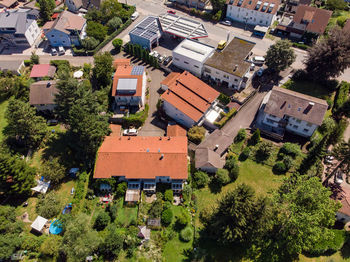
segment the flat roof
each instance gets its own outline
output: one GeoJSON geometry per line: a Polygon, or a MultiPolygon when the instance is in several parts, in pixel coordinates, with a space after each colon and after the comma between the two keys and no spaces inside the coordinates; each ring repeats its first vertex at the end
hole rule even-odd
{"type": "Polygon", "coordinates": [[[246,59],[255,45],[255,43],[236,37],[227,45],[225,49],[221,51],[217,51],[206,61],[205,65],[218,69],[232,75],[235,75],[241,78],[245,75],[250,66],[251,63],[247,62],[246,59]]]}
{"type": "Polygon", "coordinates": [[[165,14],[159,15],[159,20],[163,31],[176,36],[183,38],[197,39],[198,38],[208,37],[208,34],[203,24],[194,20],[183,17],[181,17],[177,15],[167,13],[165,14]]]}
{"type": "Polygon", "coordinates": [[[181,54],[182,55],[188,57],[197,61],[204,62],[207,58],[215,49],[214,47],[189,39],[184,39],[173,51],[173,53],[181,54]]]}

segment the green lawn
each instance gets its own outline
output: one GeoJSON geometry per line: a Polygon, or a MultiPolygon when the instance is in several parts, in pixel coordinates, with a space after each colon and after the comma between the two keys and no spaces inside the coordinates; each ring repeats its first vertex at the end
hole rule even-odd
{"type": "Polygon", "coordinates": [[[337,19],[340,19],[338,18],[343,17],[347,19],[350,18],[350,12],[348,11],[339,11],[338,9],[337,14],[338,12],[339,16],[334,16],[334,12],[333,15],[330,19],[328,25],[329,26],[333,26],[337,24],[337,19]]]}
{"type": "Polygon", "coordinates": [[[2,141],[3,137],[3,131],[7,124],[7,121],[5,117],[5,112],[7,108],[9,101],[10,100],[6,100],[1,102],[0,103],[0,141],[2,141]]]}
{"type": "Polygon", "coordinates": [[[328,90],[327,88],[316,83],[307,81],[297,81],[289,80],[281,87],[298,92],[315,97],[324,99],[325,97],[329,97],[332,95],[328,90]]]}
{"type": "Polygon", "coordinates": [[[123,227],[128,227],[134,220],[136,223],[137,219],[137,212],[138,208],[136,207],[127,207],[123,205],[124,201],[125,200],[121,199],[115,204],[118,205],[117,217],[116,220],[118,224],[119,224],[123,227]]]}

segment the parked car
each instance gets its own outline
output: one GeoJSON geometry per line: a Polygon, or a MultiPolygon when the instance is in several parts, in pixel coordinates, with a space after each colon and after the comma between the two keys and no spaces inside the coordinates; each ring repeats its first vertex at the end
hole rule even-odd
{"type": "Polygon", "coordinates": [[[174,14],[175,16],[176,12],[177,11],[172,10],[168,10],[167,13],[172,14],[174,14]]]}
{"type": "Polygon", "coordinates": [[[58,54],[60,55],[64,55],[65,53],[65,48],[64,50],[63,46],[59,46],[58,49],[58,54]]]}
{"type": "Polygon", "coordinates": [[[137,129],[131,128],[132,129],[127,129],[123,131],[123,135],[126,136],[137,136],[138,132],[137,129]]]}
{"type": "Polygon", "coordinates": [[[166,59],[166,57],[161,55],[159,55],[158,58],[158,62],[161,63],[166,59]]]}
{"type": "Polygon", "coordinates": [[[57,125],[58,124],[58,120],[54,119],[51,119],[47,121],[47,125],[52,126],[57,125]]]}
{"type": "Polygon", "coordinates": [[[220,24],[228,26],[231,26],[232,25],[231,21],[227,20],[224,20],[220,22],[220,24]]]}
{"type": "Polygon", "coordinates": [[[343,174],[339,169],[336,173],[335,177],[334,180],[335,178],[335,183],[339,184],[343,183],[343,174]]]}
{"type": "Polygon", "coordinates": [[[256,56],[253,58],[253,62],[255,65],[262,66],[264,64],[265,60],[265,58],[261,56],[256,56]]]}
{"type": "Polygon", "coordinates": [[[138,12],[134,12],[131,16],[131,20],[134,21],[139,17],[139,13],[138,12]]]}
{"type": "Polygon", "coordinates": [[[173,57],[172,56],[168,56],[164,61],[163,64],[166,65],[167,65],[172,61],[173,57]]]}
{"type": "Polygon", "coordinates": [[[54,56],[58,54],[56,48],[51,48],[51,55],[54,56]]]}
{"type": "Polygon", "coordinates": [[[330,155],[326,156],[324,162],[328,164],[332,164],[333,160],[334,160],[334,156],[328,156],[330,155]]]}

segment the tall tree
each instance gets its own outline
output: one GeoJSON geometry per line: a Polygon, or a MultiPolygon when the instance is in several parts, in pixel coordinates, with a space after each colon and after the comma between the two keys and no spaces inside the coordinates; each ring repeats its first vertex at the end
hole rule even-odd
{"type": "Polygon", "coordinates": [[[23,144],[26,148],[31,149],[38,147],[47,133],[46,123],[44,118],[36,115],[36,110],[27,103],[15,99],[10,101],[6,112],[5,116],[8,122],[5,132],[10,138],[14,139],[21,144],[23,144]]]}
{"type": "Polygon", "coordinates": [[[265,57],[265,63],[269,69],[278,72],[285,70],[288,67],[295,61],[296,55],[295,56],[294,51],[291,47],[292,45],[289,40],[279,40],[274,44],[270,46],[265,57]]]}
{"type": "Polygon", "coordinates": [[[111,84],[113,70],[112,61],[113,63],[113,58],[110,53],[106,52],[102,54],[98,54],[94,56],[94,60],[93,77],[95,82],[95,86],[99,88],[101,87],[105,87],[111,84]]]}
{"type": "Polygon", "coordinates": [[[66,173],[66,171],[65,167],[61,164],[59,158],[54,158],[50,157],[49,159],[44,161],[41,166],[39,170],[40,175],[45,177],[46,179],[50,181],[52,185],[56,185],[65,177],[66,173]]]}
{"type": "Polygon", "coordinates": [[[305,62],[306,70],[310,76],[310,79],[313,79],[317,81],[327,80],[332,77],[337,77],[343,73],[345,69],[350,66],[350,32],[346,32],[337,27],[334,27],[329,31],[328,36],[315,43],[313,47],[309,48],[308,56],[305,62]]]}
{"type": "Polygon", "coordinates": [[[213,8],[213,12],[211,13],[215,13],[219,11],[224,9],[225,3],[227,1],[221,0],[210,0],[210,2],[213,8]]]}
{"type": "Polygon", "coordinates": [[[39,3],[40,11],[40,16],[43,21],[46,22],[50,20],[53,14],[54,8],[55,10],[56,5],[54,0],[39,0],[38,3],[39,3]]]}

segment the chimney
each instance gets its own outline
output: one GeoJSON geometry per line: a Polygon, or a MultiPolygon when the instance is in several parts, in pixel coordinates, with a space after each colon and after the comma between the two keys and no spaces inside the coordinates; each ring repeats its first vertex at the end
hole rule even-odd
{"type": "Polygon", "coordinates": [[[158,153],[160,153],[160,147],[158,150],[158,153]]]}
{"type": "Polygon", "coordinates": [[[169,136],[168,139],[169,140],[172,138],[169,136]]]}
{"type": "Polygon", "coordinates": [[[214,150],[215,151],[220,147],[218,146],[220,145],[216,144],[214,150]]]}
{"type": "Polygon", "coordinates": [[[148,147],[146,150],[146,152],[149,152],[150,151],[148,147]]]}
{"type": "Polygon", "coordinates": [[[128,140],[131,140],[131,138],[132,137],[128,136],[128,140]]]}
{"type": "Polygon", "coordinates": [[[164,154],[161,154],[160,160],[162,160],[164,158],[164,154]]]}
{"type": "Polygon", "coordinates": [[[162,137],[159,137],[159,140],[162,140],[162,137]]]}

